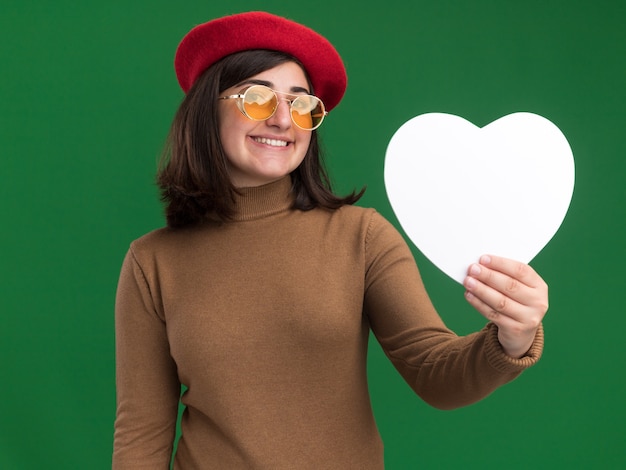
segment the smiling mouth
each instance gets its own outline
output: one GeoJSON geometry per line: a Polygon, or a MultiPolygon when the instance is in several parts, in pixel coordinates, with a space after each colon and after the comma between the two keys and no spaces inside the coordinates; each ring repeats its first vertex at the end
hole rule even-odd
{"type": "Polygon", "coordinates": [[[259,143],[277,147],[284,147],[288,145],[288,142],[283,140],[271,139],[266,138],[262,137],[253,137],[254,141],[259,143]]]}

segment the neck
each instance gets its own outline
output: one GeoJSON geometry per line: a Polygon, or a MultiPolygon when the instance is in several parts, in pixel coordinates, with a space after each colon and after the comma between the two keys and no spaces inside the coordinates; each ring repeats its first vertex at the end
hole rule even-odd
{"type": "Polygon", "coordinates": [[[293,203],[293,195],[291,191],[291,178],[288,176],[274,182],[255,187],[241,188],[237,189],[238,193],[235,199],[235,205],[237,209],[234,219],[240,221],[251,220],[268,216],[289,209],[293,203]]]}

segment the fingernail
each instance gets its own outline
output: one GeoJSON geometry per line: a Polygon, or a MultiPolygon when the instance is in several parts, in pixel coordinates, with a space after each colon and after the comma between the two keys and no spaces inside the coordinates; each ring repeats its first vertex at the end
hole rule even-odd
{"type": "Polygon", "coordinates": [[[465,286],[470,289],[475,287],[476,285],[476,280],[470,277],[467,277],[465,280],[465,286]]]}
{"type": "Polygon", "coordinates": [[[487,255],[484,255],[480,257],[480,262],[481,264],[486,265],[490,263],[491,261],[491,257],[487,255]]]}
{"type": "Polygon", "coordinates": [[[476,275],[480,274],[481,270],[479,266],[476,264],[472,264],[470,268],[470,274],[472,275],[476,275]]]}

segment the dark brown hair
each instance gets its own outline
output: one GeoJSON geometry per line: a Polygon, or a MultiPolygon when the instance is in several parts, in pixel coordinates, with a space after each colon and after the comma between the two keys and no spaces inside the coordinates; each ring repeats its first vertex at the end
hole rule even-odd
{"type": "MultiPolygon", "coordinates": [[[[288,61],[298,62],[295,58],[280,52],[264,50],[251,50],[230,55],[217,62],[201,75],[182,101],[173,121],[157,176],[157,183],[160,188],[168,226],[179,227],[195,224],[207,220],[229,221],[235,213],[234,201],[237,191],[230,181],[226,157],[220,140],[218,115],[216,103],[220,93],[250,77],[288,61]]],[[[309,147],[302,163],[292,173],[292,189],[295,195],[294,208],[304,210],[320,207],[333,210],[347,204],[353,204],[362,196],[364,188],[359,193],[353,192],[345,197],[338,197],[332,191],[329,178],[323,163],[317,132],[313,130],[309,147]]]]}

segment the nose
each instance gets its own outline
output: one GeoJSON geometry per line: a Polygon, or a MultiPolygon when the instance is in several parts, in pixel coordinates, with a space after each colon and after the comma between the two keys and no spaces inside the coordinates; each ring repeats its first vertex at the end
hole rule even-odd
{"type": "Polygon", "coordinates": [[[291,104],[289,100],[283,98],[279,98],[277,108],[275,112],[266,122],[268,125],[277,127],[283,129],[288,129],[292,124],[290,112],[291,104]]]}

